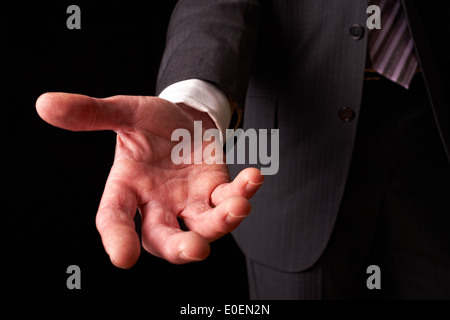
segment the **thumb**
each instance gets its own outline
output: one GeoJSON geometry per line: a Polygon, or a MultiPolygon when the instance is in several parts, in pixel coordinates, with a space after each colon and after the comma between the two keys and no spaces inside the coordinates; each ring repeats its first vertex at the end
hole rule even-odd
{"type": "Polygon", "coordinates": [[[57,127],[69,130],[76,131],[113,130],[126,127],[131,127],[134,119],[134,107],[139,104],[131,100],[138,99],[137,97],[127,96],[119,96],[103,99],[98,99],[83,95],[66,93],[45,93],[36,100],[36,108],[40,117],[47,122],[57,127]]]}

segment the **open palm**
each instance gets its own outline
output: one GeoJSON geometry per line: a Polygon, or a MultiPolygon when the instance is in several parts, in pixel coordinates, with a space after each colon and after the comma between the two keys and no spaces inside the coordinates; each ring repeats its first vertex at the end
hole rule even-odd
{"type": "Polygon", "coordinates": [[[208,115],[170,102],[156,97],[116,96],[104,99],[98,99],[80,95],[64,93],[46,93],[40,97],[36,103],[38,113],[47,122],[58,127],[75,131],[114,130],[117,134],[116,152],[113,166],[110,172],[99,207],[96,219],[97,228],[101,235],[103,244],[113,264],[123,268],[130,268],[137,260],[140,253],[140,242],[134,226],[134,216],[138,208],[142,216],[142,245],[148,252],[174,263],[182,263],[201,260],[208,256],[210,242],[233,230],[250,212],[249,198],[257,191],[263,180],[258,169],[250,168],[243,171],[231,182],[226,164],[174,164],[171,159],[172,149],[177,142],[171,141],[172,131],[183,128],[193,132],[194,120],[202,120],[204,130],[215,126],[208,115]],[[182,218],[189,231],[181,231],[177,218],[182,218]]]}

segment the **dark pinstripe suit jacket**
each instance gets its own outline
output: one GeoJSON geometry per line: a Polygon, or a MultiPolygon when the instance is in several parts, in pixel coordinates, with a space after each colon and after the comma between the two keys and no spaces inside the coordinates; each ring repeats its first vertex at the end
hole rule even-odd
{"type": "MultiPolygon", "coordinates": [[[[248,257],[274,268],[287,271],[301,271],[315,263],[325,249],[334,225],[349,169],[361,100],[366,53],[367,35],[357,40],[351,37],[349,30],[352,25],[366,26],[368,3],[364,0],[279,0],[185,0],[178,3],[169,26],[166,50],[161,65],[158,82],[158,92],[174,82],[194,78],[210,81],[217,84],[245,109],[243,128],[280,128],[280,165],[278,174],[266,177],[266,183],[252,200],[253,212],[234,233],[238,243],[248,257]],[[354,121],[344,122],[338,116],[338,111],[343,107],[351,108],[356,114],[354,121]]],[[[450,144],[449,63],[444,60],[448,52],[450,31],[442,11],[422,1],[403,0],[442,138],[448,152],[450,144]]],[[[229,167],[233,175],[244,167],[235,164],[229,167]]]]}

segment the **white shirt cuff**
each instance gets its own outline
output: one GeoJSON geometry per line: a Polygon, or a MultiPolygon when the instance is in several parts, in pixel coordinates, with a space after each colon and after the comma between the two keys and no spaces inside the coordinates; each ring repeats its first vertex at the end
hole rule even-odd
{"type": "Polygon", "coordinates": [[[190,79],[174,83],[162,91],[159,96],[161,98],[172,102],[173,103],[183,103],[201,112],[207,112],[218,128],[222,133],[222,137],[226,137],[226,130],[228,127],[232,116],[230,103],[225,93],[217,85],[198,79],[190,79]]]}

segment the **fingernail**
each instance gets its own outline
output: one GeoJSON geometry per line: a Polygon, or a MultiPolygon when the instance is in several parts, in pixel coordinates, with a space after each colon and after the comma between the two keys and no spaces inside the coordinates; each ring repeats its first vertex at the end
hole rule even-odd
{"type": "Polygon", "coordinates": [[[247,217],[249,215],[235,215],[230,212],[227,212],[227,216],[228,215],[236,219],[243,219],[247,217]]]}
{"type": "Polygon", "coordinates": [[[245,187],[246,191],[253,191],[255,187],[255,186],[259,186],[263,184],[263,182],[257,183],[251,181],[247,181],[247,182],[245,187]]]}
{"type": "Polygon", "coordinates": [[[181,251],[178,256],[184,260],[198,261],[202,261],[203,259],[192,257],[187,254],[183,251],[181,251]]]}

